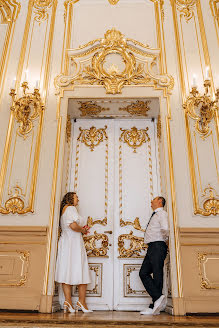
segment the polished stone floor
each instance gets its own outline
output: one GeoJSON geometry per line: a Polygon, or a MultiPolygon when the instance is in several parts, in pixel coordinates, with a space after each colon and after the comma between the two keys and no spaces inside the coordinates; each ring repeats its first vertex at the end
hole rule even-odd
{"type": "Polygon", "coordinates": [[[32,312],[12,312],[0,311],[0,327],[42,327],[81,327],[98,328],[96,326],[109,328],[111,327],[128,328],[139,327],[137,328],[150,327],[156,328],[159,327],[188,327],[186,328],[195,327],[219,327],[219,316],[174,316],[164,313],[157,316],[142,316],[137,312],[105,311],[95,311],[92,313],[84,314],[81,312],[74,314],[64,314],[62,311],[51,314],[44,314],[32,312]]]}

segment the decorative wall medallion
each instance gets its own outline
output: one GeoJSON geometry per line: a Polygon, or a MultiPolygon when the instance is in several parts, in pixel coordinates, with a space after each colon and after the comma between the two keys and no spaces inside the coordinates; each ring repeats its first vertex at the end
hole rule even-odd
{"type": "Polygon", "coordinates": [[[200,285],[201,289],[209,290],[210,289],[219,289],[219,281],[217,273],[219,268],[219,253],[214,253],[208,252],[210,253],[205,252],[207,253],[198,253],[198,263],[200,280],[201,284],[200,285]]]}
{"type": "Polygon", "coordinates": [[[0,287],[19,287],[25,285],[27,281],[28,272],[29,264],[29,258],[30,254],[29,251],[22,251],[16,250],[18,251],[0,251],[0,287]]]}
{"type": "Polygon", "coordinates": [[[89,216],[87,220],[87,224],[90,228],[94,226],[95,224],[99,224],[104,226],[107,225],[107,220],[106,216],[105,218],[101,220],[102,219],[95,220],[91,219],[93,218],[89,216]]]}
{"type": "Polygon", "coordinates": [[[124,264],[123,266],[123,270],[124,290],[124,297],[144,297],[147,295],[148,295],[139,278],[139,272],[141,265],[142,264],[124,264]],[[135,286],[134,288],[133,283],[140,285],[138,289],[136,287],[138,286],[135,286]],[[139,280],[139,283],[136,283],[136,280],[139,280]]]}
{"type": "Polygon", "coordinates": [[[121,93],[124,86],[129,85],[139,85],[152,86],[157,89],[162,88],[166,94],[170,93],[174,85],[174,80],[170,75],[158,73],[159,67],[158,63],[160,56],[160,50],[151,48],[135,40],[129,39],[125,39],[124,35],[116,29],[106,31],[104,38],[91,41],[77,49],[69,49],[68,53],[70,61],[72,64],[73,74],[65,75],[61,74],[55,78],[55,85],[57,89],[63,89],[70,85],[101,85],[106,89],[106,93],[115,94],[121,93]]]}
{"type": "Polygon", "coordinates": [[[127,111],[130,115],[135,116],[147,116],[147,113],[150,109],[148,105],[151,101],[139,101],[139,100],[134,103],[131,104],[126,107],[123,107],[119,108],[119,111],[127,111]]]}
{"type": "MultiPolygon", "coordinates": [[[[102,280],[103,268],[103,264],[101,263],[89,263],[89,267],[92,278],[92,282],[88,285],[89,287],[87,288],[86,295],[88,297],[102,297],[102,280]]],[[[78,286],[74,286],[73,289],[73,296],[78,296],[78,286]]]]}
{"type": "Polygon", "coordinates": [[[194,13],[194,8],[197,2],[197,0],[172,0],[176,2],[176,5],[178,10],[185,18],[188,21],[193,17],[194,13]]]}
{"type": "Polygon", "coordinates": [[[103,128],[97,129],[96,127],[92,126],[89,130],[87,129],[82,129],[81,127],[79,128],[80,132],[78,139],[88,147],[89,147],[91,151],[93,151],[95,147],[99,145],[104,139],[107,140],[108,138],[107,134],[106,133],[107,126],[106,126],[103,128]]]}
{"type": "Polygon", "coordinates": [[[106,111],[110,110],[109,108],[105,108],[98,105],[93,101],[88,101],[84,102],[80,101],[78,103],[82,105],[79,108],[79,109],[81,112],[81,117],[88,116],[98,116],[102,111],[106,111]]]}
{"type": "Polygon", "coordinates": [[[120,226],[123,227],[128,225],[132,225],[136,230],[141,230],[139,231],[145,232],[145,229],[142,229],[140,222],[138,217],[136,217],[134,221],[134,222],[129,221],[125,221],[122,219],[120,219],[120,226]]]}
{"type": "Polygon", "coordinates": [[[118,237],[118,242],[119,258],[141,258],[145,257],[141,254],[142,250],[146,250],[148,245],[144,244],[144,238],[142,237],[138,237],[133,235],[133,231],[129,231],[131,232],[128,234],[123,234],[118,237]],[[129,248],[125,248],[125,241],[129,240],[129,248]]]}
{"type": "Polygon", "coordinates": [[[133,152],[136,153],[136,149],[139,147],[141,147],[143,143],[146,143],[146,141],[150,141],[150,139],[147,132],[148,130],[148,128],[144,129],[137,129],[136,127],[133,127],[129,130],[120,128],[120,129],[122,132],[120,137],[120,141],[122,141],[128,144],[129,147],[133,148],[133,152]]]}
{"type": "Polygon", "coordinates": [[[94,235],[85,236],[83,237],[84,239],[85,247],[87,252],[87,256],[92,257],[107,257],[107,250],[109,249],[108,244],[109,246],[108,240],[108,236],[105,234],[100,234],[95,231],[94,230],[94,235]],[[98,241],[101,240],[101,247],[99,248],[97,248],[96,243],[96,241],[98,241]]]}

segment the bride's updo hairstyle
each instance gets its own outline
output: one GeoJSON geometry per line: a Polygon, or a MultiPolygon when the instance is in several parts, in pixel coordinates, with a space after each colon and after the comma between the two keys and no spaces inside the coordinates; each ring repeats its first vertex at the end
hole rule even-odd
{"type": "Polygon", "coordinates": [[[65,194],[61,203],[60,210],[60,217],[62,214],[63,208],[67,205],[74,206],[74,202],[73,201],[74,195],[77,193],[73,192],[69,192],[65,194]]]}

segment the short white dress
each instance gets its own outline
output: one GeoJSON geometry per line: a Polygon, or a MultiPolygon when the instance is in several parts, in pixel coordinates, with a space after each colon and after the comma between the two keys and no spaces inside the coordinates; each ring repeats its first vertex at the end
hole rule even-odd
{"type": "Polygon", "coordinates": [[[62,232],[59,240],[58,247],[58,254],[57,258],[55,280],[59,283],[63,283],[71,285],[87,284],[91,282],[90,276],[87,256],[82,235],[80,232],[73,231],[69,226],[71,223],[76,222],[81,226],[83,226],[86,224],[86,220],[79,215],[75,206],[68,206],[65,211],[61,217],[61,226],[62,232]]]}

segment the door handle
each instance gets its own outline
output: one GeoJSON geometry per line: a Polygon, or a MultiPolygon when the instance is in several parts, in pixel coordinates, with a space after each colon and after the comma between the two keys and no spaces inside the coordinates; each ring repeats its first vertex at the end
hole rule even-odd
{"type": "Polygon", "coordinates": [[[112,234],[112,231],[104,231],[104,233],[112,234]]]}

